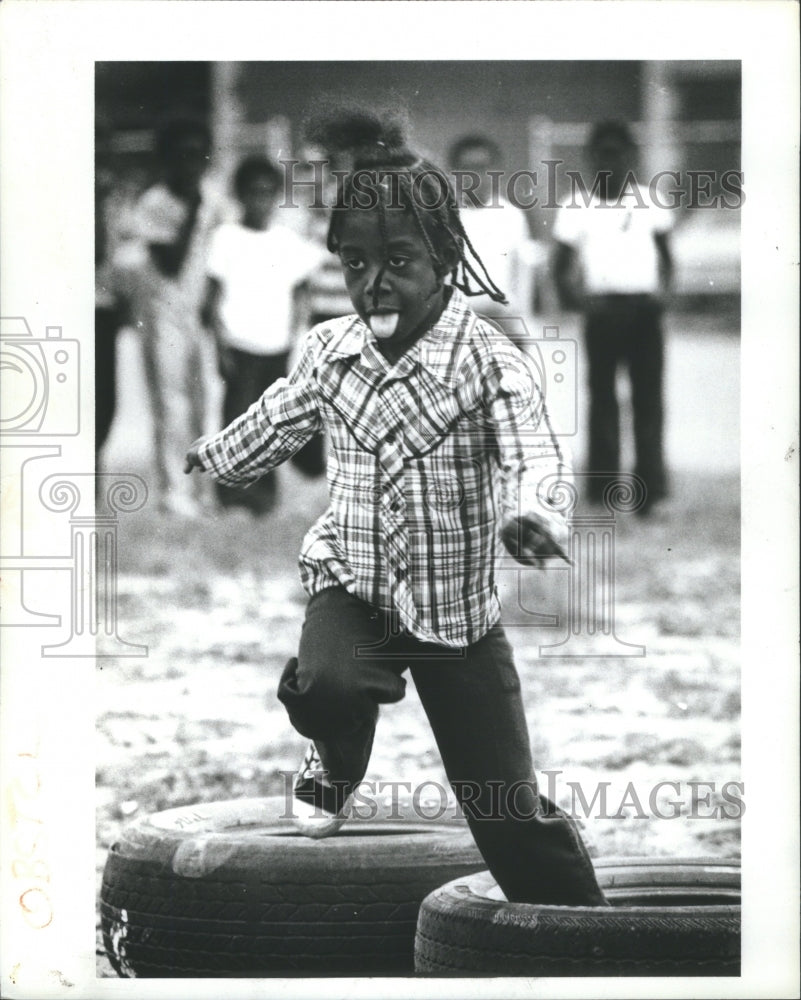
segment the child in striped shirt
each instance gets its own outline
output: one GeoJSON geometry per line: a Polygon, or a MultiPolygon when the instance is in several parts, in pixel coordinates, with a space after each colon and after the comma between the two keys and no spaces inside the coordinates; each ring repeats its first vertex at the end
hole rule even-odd
{"type": "Polygon", "coordinates": [[[522,563],[539,565],[544,557],[560,553],[568,528],[547,494],[565,472],[530,360],[470,309],[465,296],[482,292],[503,300],[464,232],[446,174],[405,147],[401,130],[368,114],[351,114],[318,122],[312,138],[323,148],[352,152],[354,165],[336,197],[327,244],[339,256],[355,313],[313,327],[294,370],[220,434],[196,441],[187,453],[186,472],[198,467],[224,483],[250,483],[291,456],[323,427],[330,437],[329,509],[307,533],[300,559],[302,580],[310,598],[297,655],[284,668],[278,692],[296,730],[313,741],[295,784],[295,820],[308,836],[327,836],[345,822],[368,763],[380,705],[402,700],[409,668],[435,736],[449,780],[487,865],[509,900],[545,904],[606,905],[589,857],[573,821],[537,791],[518,676],[500,618],[494,565],[503,545],[522,563]]]}

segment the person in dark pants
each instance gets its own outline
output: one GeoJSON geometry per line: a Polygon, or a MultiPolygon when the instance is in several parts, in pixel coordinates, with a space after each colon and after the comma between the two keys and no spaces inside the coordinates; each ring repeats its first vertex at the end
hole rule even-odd
{"type": "MultiPolygon", "coordinates": [[[[185,472],[200,468],[224,484],[248,483],[292,456],[324,426],[331,444],[328,472],[330,507],[307,533],[300,557],[302,583],[310,598],[298,651],[283,671],[278,693],[296,729],[312,741],[294,782],[293,814],[301,832],[316,839],[332,834],[348,819],[369,759],[379,706],[402,699],[407,666],[414,679],[454,790],[490,870],[509,898],[520,902],[601,906],[606,901],[574,822],[538,793],[518,678],[500,617],[495,565],[502,545],[517,561],[534,567],[563,552],[568,527],[547,486],[558,490],[566,473],[560,448],[546,417],[535,364],[468,307],[466,295],[482,261],[469,244],[445,173],[404,146],[401,129],[367,114],[322,120],[319,130],[355,150],[353,172],[347,176],[331,216],[327,246],[339,256],[355,313],[312,328],[292,373],[219,434],[197,440],[186,455],[185,472]],[[356,182],[368,203],[354,199],[356,182]]],[[[504,297],[493,284],[479,282],[481,291],[504,297]]]]}
{"type": "MultiPolygon", "coordinates": [[[[319,262],[323,252],[276,220],[275,211],[281,178],[278,168],[263,156],[251,156],[241,162],[234,175],[234,190],[242,208],[241,221],[221,225],[212,235],[207,264],[207,284],[201,319],[214,334],[220,371],[225,383],[223,418],[225,426],[246,411],[270,385],[287,374],[291,343],[293,290],[319,262]]],[[[242,506],[259,516],[271,510],[277,498],[276,474],[270,471],[248,490],[217,484],[217,497],[223,507],[242,506]]]]}
{"type": "Polygon", "coordinates": [[[554,279],[564,308],[584,308],[590,402],[589,415],[589,500],[600,501],[606,484],[620,471],[620,422],[615,380],[619,366],[625,364],[630,379],[636,459],[635,472],[643,481],[647,490],[638,514],[647,514],[668,492],[663,440],[664,418],[663,385],[664,347],[662,324],[663,298],[669,290],[673,268],[668,236],[673,220],[669,209],[658,206],[633,174],[637,151],[627,126],[609,121],[595,127],[587,148],[594,173],[592,186],[575,189],[569,202],[561,207],[555,225],[554,279]],[[583,270],[583,290],[578,280],[576,264],[583,270]]]}

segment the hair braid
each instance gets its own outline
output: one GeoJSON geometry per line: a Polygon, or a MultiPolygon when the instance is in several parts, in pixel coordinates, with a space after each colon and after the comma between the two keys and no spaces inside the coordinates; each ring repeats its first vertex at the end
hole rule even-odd
{"type": "MultiPolygon", "coordinates": [[[[479,289],[471,289],[469,282],[469,278],[465,266],[464,254],[462,250],[459,254],[457,262],[451,270],[450,274],[454,285],[470,297],[481,293],[481,284],[477,275],[470,269],[479,284],[479,289]],[[459,279],[459,272],[460,268],[462,272],[462,280],[459,279]]],[[[462,238],[457,231],[452,228],[446,221],[444,225],[450,239],[457,246],[461,246],[463,242],[462,238]]]]}
{"type": "Polygon", "coordinates": [[[442,268],[442,261],[426,229],[411,187],[412,182],[409,180],[410,193],[409,204],[412,214],[425,245],[435,271],[439,272],[442,268]]]}
{"type": "Polygon", "coordinates": [[[473,257],[480,267],[484,276],[483,280],[468,263],[466,255],[462,255],[462,263],[464,267],[468,267],[471,273],[482,289],[487,294],[495,301],[504,304],[508,304],[506,297],[494,282],[490,276],[484,263],[479,254],[473,246],[457,211],[455,218],[457,230],[473,257]]]}

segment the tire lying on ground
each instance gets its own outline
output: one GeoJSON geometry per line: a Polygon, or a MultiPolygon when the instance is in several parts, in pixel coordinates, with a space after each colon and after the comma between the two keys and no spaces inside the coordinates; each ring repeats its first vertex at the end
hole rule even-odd
{"type": "Polygon", "coordinates": [[[127,977],[412,974],[416,916],[422,899],[437,886],[485,867],[464,821],[450,811],[439,820],[428,819],[443,810],[424,804],[376,802],[376,818],[367,818],[373,807],[361,806],[361,816],[350,819],[334,837],[310,841],[295,832],[283,796],[176,808],[142,818],[128,826],[111,849],[104,870],[101,892],[101,919],[105,949],[117,975],[127,977]]]}
{"type": "Polygon", "coordinates": [[[488,871],[455,879],[427,896],[420,909],[415,947],[415,967],[418,974],[445,976],[608,976],[644,975],[739,976],[740,967],[740,862],[704,858],[690,859],[631,858],[594,861],[598,879],[611,905],[607,908],[508,903],[488,871]]]}

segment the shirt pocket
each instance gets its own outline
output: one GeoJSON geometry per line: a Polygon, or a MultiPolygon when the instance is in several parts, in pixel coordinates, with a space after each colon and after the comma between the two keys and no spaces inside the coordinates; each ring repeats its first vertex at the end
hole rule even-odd
{"type": "Polygon", "coordinates": [[[414,459],[423,457],[434,451],[457,432],[462,436],[474,429],[480,436],[483,418],[483,409],[479,398],[462,388],[448,386],[431,379],[421,378],[416,386],[405,386],[405,397],[403,402],[404,422],[403,432],[405,457],[414,459]]]}

